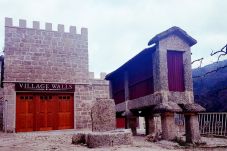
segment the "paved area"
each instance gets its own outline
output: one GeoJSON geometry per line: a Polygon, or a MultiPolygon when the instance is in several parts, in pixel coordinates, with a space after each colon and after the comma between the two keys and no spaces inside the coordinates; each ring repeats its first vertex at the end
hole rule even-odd
{"type": "Polygon", "coordinates": [[[202,150],[207,151],[212,150],[223,151],[227,150],[227,139],[215,138],[202,138],[209,143],[209,148],[190,148],[186,149],[181,147],[176,143],[167,141],[161,141],[157,143],[152,143],[145,141],[145,137],[139,136],[134,137],[133,145],[127,146],[117,146],[105,148],[101,148],[91,149],[85,146],[81,145],[73,145],[71,142],[72,135],[76,132],[72,130],[66,130],[62,131],[41,132],[19,133],[4,133],[0,132],[0,151],[15,151],[13,150],[22,151],[139,151],[157,151],[155,150],[162,151],[172,150],[183,151],[198,150],[198,151],[202,150]]]}

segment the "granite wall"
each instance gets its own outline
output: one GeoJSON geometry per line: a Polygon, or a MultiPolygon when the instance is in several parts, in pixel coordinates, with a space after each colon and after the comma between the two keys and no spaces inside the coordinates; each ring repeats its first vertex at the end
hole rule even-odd
{"type": "Polygon", "coordinates": [[[19,82],[38,83],[66,83],[75,85],[74,102],[74,126],[76,129],[87,128],[91,128],[90,109],[92,101],[97,98],[109,98],[109,93],[108,82],[101,79],[97,80],[90,76],[88,64],[88,32],[87,28],[81,28],[80,33],[78,33],[75,26],[70,26],[69,32],[65,32],[64,25],[58,25],[57,30],[53,30],[51,23],[45,23],[45,29],[41,29],[39,21],[33,21],[33,24],[31,28],[27,27],[27,23],[26,20],[19,20],[19,26],[14,26],[11,18],[5,18],[5,36],[4,59],[5,68],[4,69],[4,100],[7,100],[7,111],[4,117],[7,118],[5,125],[7,132],[15,132],[16,98],[15,83],[19,82]]]}

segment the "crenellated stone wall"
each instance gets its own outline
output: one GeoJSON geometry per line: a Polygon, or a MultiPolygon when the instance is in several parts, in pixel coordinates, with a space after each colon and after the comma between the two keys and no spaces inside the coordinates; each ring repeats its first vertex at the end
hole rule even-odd
{"type": "Polygon", "coordinates": [[[30,82],[30,81],[37,82],[61,82],[74,83],[79,82],[88,83],[89,76],[88,67],[88,33],[86,28],[82,28],[80,35],[76,31],[76,27],[72,26],[70,28],[70,32],[64,32],[64,25],[58,25],[58,31],[52,31],[52,23],[45,23],[45,30],[39,28],[39,22],[33,22],[33,28],[26,28],[26,20],[19,20],[19,27],[13,26],[11,18],[6,18],[5,27],[5,46],[4,50],[5,60],[5,67],[4,82],[11,82],[19,81],[30,82]]]}
{"type": "Polygon", "coordinates": [[[15,132],[16,110],[16,98],[15,83],[19,82],[28,83],[60,83],[75,84],[74,102],[74,128],[79,129],[91,128],[90,108],[93,101],[97,98],[109,98],[109,83],[102,79],[95,79],[89,71],[88,62],[88,32],[87,28],[81,28],[80,33],[78,33],[75,26],[70,26],[69,32],[65,32],[64,25],[58,25],[57,30],[53,30],[51,23],[45,23],[45,29],[41,29],[39,21],[33,21],[32,27],[27,27],[27,23],[26,20],[19,20],[19,25],[17,26],[13,25],[13,20],[10,18],[5,18],[5,37],[4,60],[4,91],[3,89],[4,96],[4,100],[7,100],[7,107],[4,115],[6,123],[4,123],[6,131],[11,132],[15,132]]]}

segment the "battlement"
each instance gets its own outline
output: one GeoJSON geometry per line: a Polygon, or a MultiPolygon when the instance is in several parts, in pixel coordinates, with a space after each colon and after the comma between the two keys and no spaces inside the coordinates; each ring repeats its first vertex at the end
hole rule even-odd
{"type": "MultiPolygon", "coordinates": [[[[26,28],[38,30],[55,31],[52,28],[52,23],[45,23],[45,29],[40,29],[40,22],[38,21],[33,21],[33,23],[32,27],[27,27],[27,21],[23,19],[19,19],[19,26],[14,26],[13,23],[13,19],[11,18],[6,17],[5,20],[5,27],[11,27],[22,28],[26,28]]],[[[57,29],[58,30],[54,32],[68,33],[73,34],[78,34],[77,31],[76,26],[70,26],[69,28],[69,32],[65,32],[65,28],[64,25],[60,24],[58,24],[57,29]]],[[[87,28],[81,28],[80,33],[81,35],[86,36],[88,35],[88,31],[87,28]]]]}
{"type": "Polygon", "coordinates": [[[108,75],[104,72],[101,72],[99,76],[99,78],[95,78],[94,73],[95,72],[89,72],[89,78],[92,79],[100,80],[104,80],[106,75],[108,75]]]}

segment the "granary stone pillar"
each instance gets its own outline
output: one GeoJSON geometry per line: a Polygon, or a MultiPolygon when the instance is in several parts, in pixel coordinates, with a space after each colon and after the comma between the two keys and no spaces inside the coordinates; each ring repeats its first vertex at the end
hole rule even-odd
{"type": "Polygon", "coordinates": [[[185,116],[185,124],[186,138],[186,142],[191,143],[199,142],[201,139],[199,128],[198,115],[199,112],[204,112],[205,110],[205,108],[204,108],[198,104],[194,103],[189,103],[191,104],[182,104],[181,107],[185,116]]]}
{"type": "Polygon", "coordinates": [[[136,116],[132,116],[127,118],[129,126],[129,127],[131,130],[133,135],[137,135],[137,117],[136,116]]]}
{"type": "Polygon", "coordinates": [[[162,134],[162,138],[165,140],[173,140],[177,135],[175,125],[174,113],[182,112],[182,110],[179,105],[173,102],[164,102],[166,103],[161,103],[157,105],[153,108],[153,111],[157,113],[161,113],[161,118],[162,134]]]}
{"type": "Polygon", "coordinates": [[[156,130],[154,116],[153,114],[149,114],[145,116],[145,124],[146,128],[145,126],[146,130],[146,135],[152,134],[152,133],[156,132],[156,130]]]}
{"type": "Polygon", "coordinates": [[[128,73],[126,70],[124,73],[124,84],[125,98],[126,114],[126,125],[128,129],[129,127],[132,131],[132,134],[135,135],[137,134],[137,129],[136,131],[137,125],[137,117],[133,115],[133,113],[128,109],[129,93],[129,88],[128,77],[128,73]]]}
{"type": "Polygon", "coordinates": [[[166,112],[161,114],[161,118],[162,134],[162,138],[165,140],[172,140],[174,139],[176,135],[176,131],[174,117],[174,113],[170,112],[166,112]]]}
{"type": "Polygon", "coordinates": [[[199,128],[198,115],[199,114],[190,113],[192,114],[186,114],[185,117],[185,124],[186,138],[186,142],[191,143],[199,142],[201,139],[199,128]]]}

